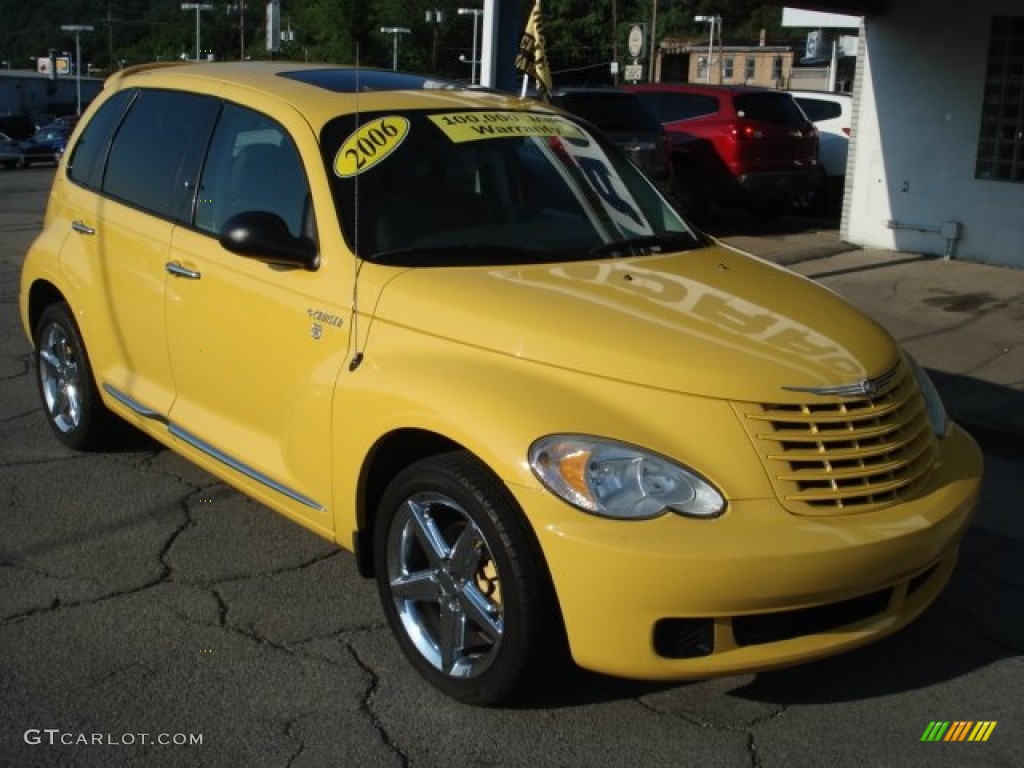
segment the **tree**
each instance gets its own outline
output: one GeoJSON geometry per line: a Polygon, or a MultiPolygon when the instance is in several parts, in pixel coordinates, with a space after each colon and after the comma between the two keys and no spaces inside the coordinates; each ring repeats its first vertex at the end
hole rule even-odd
{"type": "MultiPolygon", "coordinates": [[[[400,68],[431,74],[436,34],[437,75],[469,80],[468,66],[458,59],[472,57],[472,19],[457,14],[458,6],[482,7],[484,0],[281,0],[282,21],[295,32],[296,40],[283,42],[280,58],[380,67],[391,67],[391,37],[380,33],[380,26],[402,26],[412,30],[400,40],[400,68]],[[440,26],[426,23],[426,9],[441,9],[445,20],[440,26]]],[[[83,61],[102,68],[195,55],[194,14],[182,11],[177,0],[0,0],[0,10],[5,22],[0,29],[0,56],[16,68],[26,68],[51,47],[71,51],[75,42],[59,29],[61,24],[91,24],[96,31],[81,37],[83,61]]],[[[722,15],[725,40],[756,40],[763,27],[772,39],[781,33],[781,4],[756,0],[542,0],[547,53],[556,82],[606,82],[617,39],[620,62],[625,60],[625,40],[631,23],[651,23],[657,1],[657,41],[669,36],[706,39],[708,25],[694,21],[694,15],[722,15]]],[[[245,48],[242,52],[239,0],[202,0],[215,6],[201,18],[202,47],[219,59],[270,58],[265,45],[265,0],[245,0],[244,26],[245,48]]],[[[533,0],[520,0],[520,33],[533,0]]]]}

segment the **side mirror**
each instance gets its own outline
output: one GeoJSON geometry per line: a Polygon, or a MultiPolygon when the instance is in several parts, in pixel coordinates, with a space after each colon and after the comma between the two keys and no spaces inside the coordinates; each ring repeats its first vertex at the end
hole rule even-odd
{"type": "Polygon", "coordinates": [[[276,214],[265,211],[247,211],[230,217],[224,224],[219,237],[220,244],[226,249],[237,254],[284,265],[301,267],[312,272],[320,266],[316,243],[310,238],[293,236],[282,218],[276,214]]]}

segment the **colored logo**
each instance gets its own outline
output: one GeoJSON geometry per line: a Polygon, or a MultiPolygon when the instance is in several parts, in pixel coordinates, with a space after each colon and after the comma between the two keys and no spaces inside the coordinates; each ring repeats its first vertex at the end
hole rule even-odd
{"type": "Polygon", "coordinates": [[[334,172],[342,178],[351,177],[368,170],[383,160],[401,145],[409,131],[409,121],[404,117],[392,115],[376,119],[358,129],[348,137],[339,150],[334,163],[334,172]]]}
{"type": "Polygon", "coordinates": [[[961,742],[965,741],[980,742],[987,741],[997,725],[997,721],[931,721],[921,736],[921,741],[936,742],[936,741],[961,742]]]}

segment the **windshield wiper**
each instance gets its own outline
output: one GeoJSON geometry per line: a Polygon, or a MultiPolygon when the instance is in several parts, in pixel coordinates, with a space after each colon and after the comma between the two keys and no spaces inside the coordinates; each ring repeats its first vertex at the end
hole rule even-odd
{"type": "Polygon", "coordinates": [[[591,257],[604,256],[637,256],[685,250],[689,250],[702,244],[700,238],[690,233],[665,233],[660,235],[650,235],[603,243],[590,249],[587,255],[591,257]]]}

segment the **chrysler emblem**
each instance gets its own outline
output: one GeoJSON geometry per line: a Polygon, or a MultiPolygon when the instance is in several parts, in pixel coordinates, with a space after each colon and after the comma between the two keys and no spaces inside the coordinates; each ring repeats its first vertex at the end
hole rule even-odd
{"type": "Polygon", "coordinates": [[[788,391],[803,392],[825,396],[834,395],[846,397],[873,396],[888,386],[895,378],[898,372],[898,367],[894,367],[889,371],[875,378],[866,378],[856,382],[838,385],[817,387],[807,386],[786,386],[782,388],[788,391]]]}

